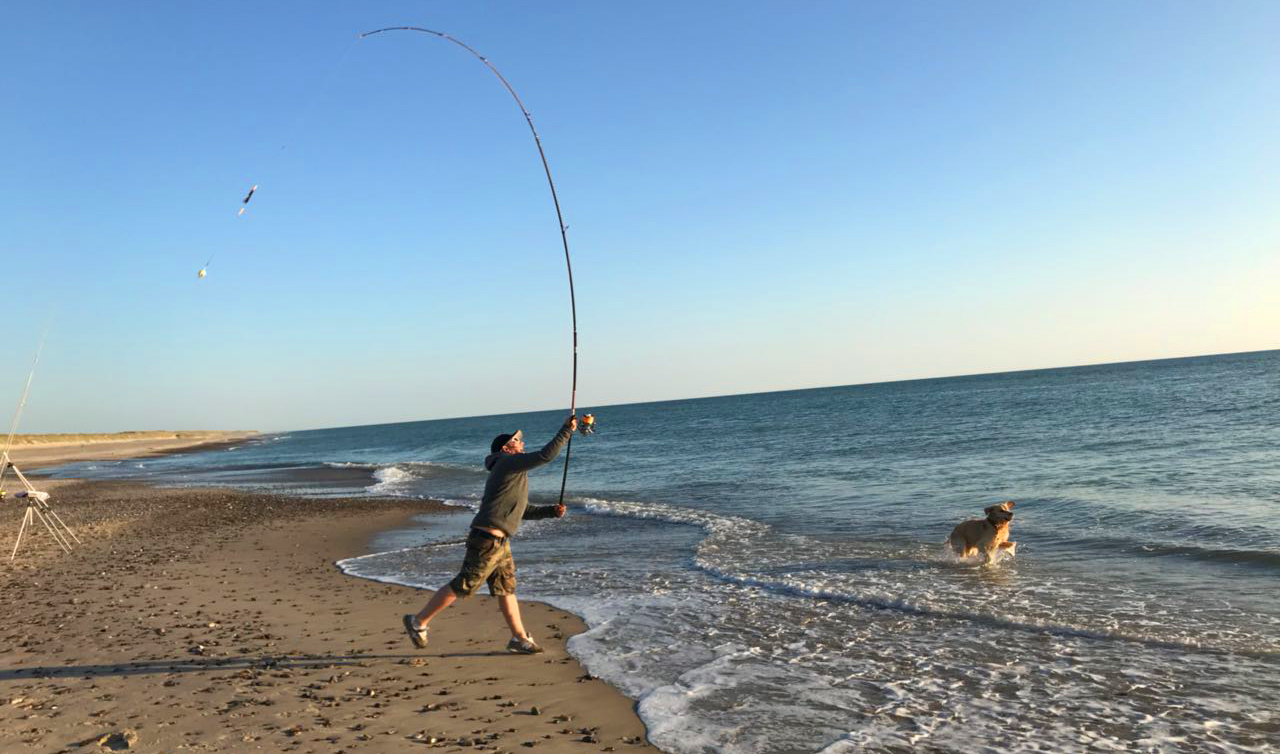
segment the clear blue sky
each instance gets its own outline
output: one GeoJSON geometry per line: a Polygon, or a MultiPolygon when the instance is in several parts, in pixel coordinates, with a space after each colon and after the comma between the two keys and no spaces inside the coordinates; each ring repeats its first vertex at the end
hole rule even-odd
{"type": "Polygon", "coordinates": [[[571,331],[563,259],[546,182],[520,111],[485,67],[458,48],[428,35],[399,32],[356,41],[359,32],[397,24],[447,30],[491,58],[519,91],[543,138],[571,232],[581,337],[580,405],[591,405],[1280,347],[1280,4],[1268,1],[1215,3],[837,2],[650,3],[300,2],[7,3],[0,9],[4,164],[0,177],[0,276],[7,298],[0,411],[16,402],[42,328],[52,323],[22,429],[29,432],[180,428],[306,428],[567,407],[571,331]],[[240,198],[252,183],[262,185],[246,217],[236,218],[240,198]],[[216,253],[205,280],[195,274],[216,253]]]}

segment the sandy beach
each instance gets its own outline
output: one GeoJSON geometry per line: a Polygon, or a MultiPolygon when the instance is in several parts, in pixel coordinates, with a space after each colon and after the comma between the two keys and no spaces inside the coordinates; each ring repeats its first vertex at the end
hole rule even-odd
{"type": "Polygon", "coordinates": [[[74,434],[16,435],[8,452],[12,461],[22,469],[34,469],[75,460],[111,460],[129,458],[143,458],[192,450],[207,450],[231,446],[258,435],[256,431],[141,431],[104,434],[74,434]]]}
{"type": "Polygon", "coordinates": [[[372,535],[444,506],[429,502],[359,498],[316,500],[218,490],[164,490],[127,482],[40,481],[57,510],[85,544],[63,555],[43,530],[24,540],[14,563],[6,559],[22,510],[9,500],[0,515],[5,551],[0,606],[8,618],[0,632],[0,751],[62,752],[130,748],[137,751],[403,751],[421,747],[457,751],[652,751],[630,699],[587,675],[564,649],[564,640],[584,627],[574,616],[534,603],[523,603],[525,623],[546,648],[544,655],[522,656],[505,653],[506,631],[495,601],[485,595],[462,601],[434,623],[429,648],[414,650],[400,626],[400,615],[419,608],[426,592],[344,576],[334,561],[364,553],[372,535]]]}

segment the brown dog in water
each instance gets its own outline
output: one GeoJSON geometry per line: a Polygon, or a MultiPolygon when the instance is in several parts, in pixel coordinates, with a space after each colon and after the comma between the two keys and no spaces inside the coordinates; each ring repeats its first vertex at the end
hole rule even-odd
{"type": "Polygon", "coordinates": [[[1009,556],[1014,556],[1016,549],[1016,542],[1008,542],[1010,524],[1013,517],[1011,510],[1015,504],[1012,500],[985,508],[987,518],[966,521],[957,526],[950,535],[948,542],[957,555],[965,557],[982,553],[987,564],[994,563],[998,550],[1005,550],[1009,556]]]}

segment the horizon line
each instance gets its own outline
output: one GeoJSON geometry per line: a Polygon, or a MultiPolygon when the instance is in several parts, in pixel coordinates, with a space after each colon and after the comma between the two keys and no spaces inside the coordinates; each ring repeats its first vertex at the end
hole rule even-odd
{"type": "MultiPolygon", "coordinates": [[[[1172,361],[1278,352],[1280,347],[1235,352],[1200,354],[1121,361],[1096,362],[1048,367],[1036,367],[990,372],[977,372],[883,380],[872,382],[861,382],[733,393],[671,398],[593,405],[593,408],[610,408],[711,399],[857,387],[867,387],[900,383],[1015,374],[1030,372],[1058,371],[1087,368],[1172,361]]],[[[276,434],[287,432],[319,431],[365,427],[389,426],[434,421],[448,421],[551,412],[562,409],[555,407],[502,413],[450,416],[364,424],[303,428],[263,431],[263,435],[276,434]]]]}

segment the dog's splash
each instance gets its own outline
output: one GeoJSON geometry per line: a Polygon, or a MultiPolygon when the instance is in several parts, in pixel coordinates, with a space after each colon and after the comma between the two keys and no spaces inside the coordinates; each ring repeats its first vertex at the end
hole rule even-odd
{"type": "Polygon", "coordinates": [[[995,552],[990,563],[983,554],[963,555],[956,553],[948,539],[939,546],[936,558],[938,562],[951,566],[960,566],[970,568],[993,568],[998,567],[1004,562],[1013,560],[1016,555],[1016,543],[1012,547],[1000,549],[995,552]]]}

